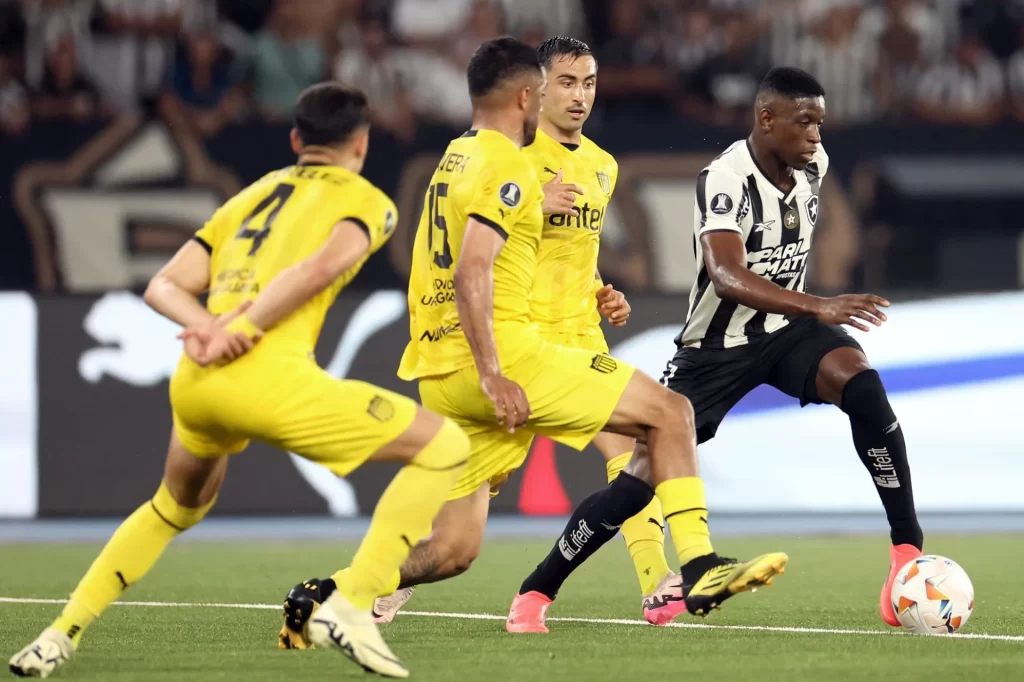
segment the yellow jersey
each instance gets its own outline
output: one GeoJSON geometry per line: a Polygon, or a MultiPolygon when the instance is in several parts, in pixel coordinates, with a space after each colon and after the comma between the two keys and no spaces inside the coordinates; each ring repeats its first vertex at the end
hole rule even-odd
{"type": "Polygon", "coordinates": [[[259,344],[306,354],[313,351],[327,312],[337,295],[355,276],[370,255],[381,247],[392,234],[397,220],[397,210],[390,198],[362,176],[340,167],[324,165],[298,165],[271,172],[225,203],[195,235],[195,239],[207,249],[211,256],[210,286],[207,307],[214,315],[229,312],[246,300],[254,299],[280,271],[299,263],[319,250],[340,220],[351,220],[367,231],[371,244],[369,252],[325,290],[269,330],[259,344]]]}
{"type": "Polygon", "coordinates": [[[578,147],[565,146],[539,129],[536,140],[523,150],[542,184],[550,181],[559,170],[563,171],[563,182],[579,185],[584,193],[576,199],[577,216],[557,215],[544,215],[544,232],[538,255],[538,270],[530,301],[531,316],[542,332],[549,332],[587,335],[600,333],[600,315],[597,310],[595,292],[603,285],[597,274],[598,266],[599,242],[609,203],[617,181],[618,168],[616,160],[584,135],[578,147]]]}
{"type": "Polygon", "coordinates": [[[474,360],[461,326],[455,301],[454,278],[467,221],[470,216],[496,230],[506,241],[494,264],[493,328],[501,363],[510,362],[520,349],[516,341],[523,327],[531,325],[529,298],[537,268],[537,253],[543,229],[543,194],[537,177],[522,151],[505,135],[491,130],[471,130],[450,143],[430,181],[415,238],[408,294],[411,338],[401,360],[398,376],[406,380],[445,374],[473,365],[474,360]]]}

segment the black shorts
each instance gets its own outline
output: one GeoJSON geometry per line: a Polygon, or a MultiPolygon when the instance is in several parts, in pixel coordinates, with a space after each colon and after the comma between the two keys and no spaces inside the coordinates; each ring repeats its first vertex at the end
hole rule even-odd
{"type": "Polygon", "coordinates": [[[831,351],[845,346],[862,350],[858,342],[839,326],[829,325],[812,318],[797,318],[784,328],[742,346],[715,350],[681,347],[669,363],[661,380],[662,384],[689,399],[694,409],[698,444],[714,438],[719,425],[729,411],[748,393],[762,384],[767,384],[792,397],[799,399],[802,406],[812,403],[822,403],[816,392],[816,378],[819,362],[831,351]]]}

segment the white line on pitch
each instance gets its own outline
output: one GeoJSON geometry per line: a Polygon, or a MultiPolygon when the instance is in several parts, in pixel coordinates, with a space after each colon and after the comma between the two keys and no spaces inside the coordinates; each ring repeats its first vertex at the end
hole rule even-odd
{"type": "MultiPolygon", "coordinates": [[[[721,625],[701,623],[683,623],[675,622],[666,627],[690,629],[753,631],[762,632],[808,634],[886,636],[902,636],[904,632],[897,630],[890,631],[747,625],[721,625]]],[[[143,602],[139,601],[123,602],[117,601],[114,605],[144,607],[195,607],[258,610],[282,610],[282,605],[234,603],[156,602],[143,602]]],[[[498,621],[506,620],[506,616],[489,614],[407,611],[400,611],[398,615],[424,617],[498,621]]],[[[610,619],[567,617],[549,617],[547,622],[572,622],[592,624],[638,626],[650,626],[646,621],[630,619],[610,619]]],[[[1024,635],[1001,635],[977,633],[958,633],[947,638],[958,640],[965,639],[1014,642],[1024,642],[1024,635]]],[[[19,598],[0,597],[0,603],[31,604],[67,604],[65,599],[19,598]]]]}

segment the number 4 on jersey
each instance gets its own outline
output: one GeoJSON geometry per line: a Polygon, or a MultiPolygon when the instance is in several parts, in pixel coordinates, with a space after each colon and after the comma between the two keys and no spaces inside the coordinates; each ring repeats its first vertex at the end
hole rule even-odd
{"type": "Polygon", "coordinates": [[[236,235],[236,239],[252,239],[252,245],[247,256],[254,256],[270,233],[273,224],[279,212],[295,190],[295,186],[287,183],[279,183],[273,191],[258,204],[244,221],[236,235]],[[250,227],[253,221],[269,208],[270,210],[263,224],[263,229],[255,230],[250,227]]]}

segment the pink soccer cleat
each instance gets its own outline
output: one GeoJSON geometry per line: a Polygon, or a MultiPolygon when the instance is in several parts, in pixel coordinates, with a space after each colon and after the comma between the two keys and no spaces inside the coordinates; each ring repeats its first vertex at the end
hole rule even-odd
{"type": "Polygon", "coordinates": [[[413,587],[399,589],[390,596],[377,598],[374,603],[372,614],[374,623],[379,624],[391,623],[399,611],[411,598],[414,591],[413,587]]]}
{"type": "Polygon", "coordinates": [[[658,584],[655,590],[642,598],[642,606],[645,619],[654,626],[664,626],[674,621],[677,616],[687,611],[682,586],[682,577],[677,574],[671,573],[658,584]]]}
{"type": "Polygon", "coordinates": [[[524,594],[517,594],[512,603],[506,625],[507,633],[528,633],[547,634],[550,630],[545,626],[546,611],[553,601],[546,596],[536,591],[531,591],[524,594]]]}
{"type": "Polygon", "coordinates": [[[922,551],[910,544],[893,545],[890,549],[890,567],[888,577],[881,591],[879,606],[882,620],[890,626],[897,627],[901,625],[897,617],[892,603],[891,592],[897,574],[908,562],[922,556],[922,551]]]}

